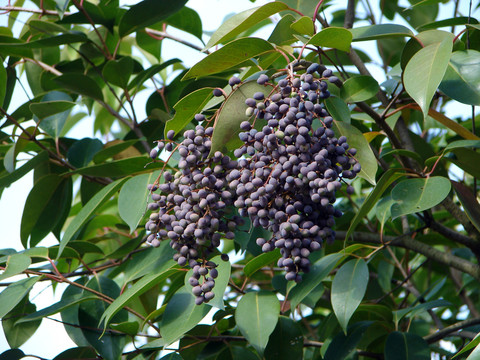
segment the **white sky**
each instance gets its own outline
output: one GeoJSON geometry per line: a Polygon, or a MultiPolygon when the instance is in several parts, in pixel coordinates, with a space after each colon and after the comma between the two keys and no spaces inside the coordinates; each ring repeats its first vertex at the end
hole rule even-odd
{"type": "MultiPolygon", "coordinates": [[[[0,228],[2,232],[0,239],[0,248],[14,248],[18,250],[22,249],[19,238],[20,222],[26,198],[32,185],[32,173],[26,176],[5,190],[0,200],[0,228]]],[[[33,337],[20,348],[27,354],[33,354],[46,358],[52,358],[63,350],[76,346],[65,333],[62,324],[44,319],[42,324],[33,337]]],[[[202,20],[204,31],[215,31],[226,16],[233,12],[237,13],[268,2],[267,0],[259,0],[255,3],[245,0],[228,1],[224,0],[191,0],[186,4],[198,12],[202,20]]],[[[203,55],[185,46],[177,44],[170,40],[166,40],[162,52],[165,59],[177,57],[183,60],[188,67],[200,60],[203,55]]],[[[39,309],[50,305],[59,299],[61,292],[57,290],[57,294],[54,299],[51,288],[43,289],[43,285],[34,288],[31,296],[39,309]],[[43,290],[39,296],[34,296],[43,290]]],[[[91,124],[82,123],[81,127],[76,127],[72,136],[79,138],[89,136],[94,136],[91,124]]],[[[10,109],[14,109],[27,100],[17,84],[17,90],[11,104],[10,109]]],[[[169,29],[173,33],[201,46],[201,44],[195,37],[169,29]]],[[[375,45],[371,42],[360,44],[361,49],[370,48],[369,55],[375,56],[376,50],[375,45]]],[[[0,353],[9,348],[4,337],[2,328],[0,326],[0,353]]],[[[379,80],[383,80],[383,73],[374,67],[368,67],[379,80]]],[[[7,26],[7,15],[0,15],[0,26],[7,26]]],[[[347,0],[340,0],[335,2],[335,8],[343,8],[347,0]]],[[[49,246],[56,243],[50,238],[49,242],[43,242],[39,245],[49,246]]],[[[447,18],[452,13],[450,3],[445,11],[447,18]]],[[[468,13],[464,10],[469,1],[463,0],[463,14],[468,13]]],[[[464,105],[458,104],[455,113],[459,114],[459,109],[464,105]]],[[[378,9],[377,1],[373,1],[373,7],[378,9]]],[[[6,4],[7,0],[0,0],[0,4],[6,4]]],[[[259,36],[268,36],[268,32],[264,32],[259,36]]],[[[135,3],[138,1],[124,1],[124,3],[135,3]]],[[[139,108],[143,111],[145,105],[141,104],[139,108]]],[[[24,7],[30,7],[27,2],[24,7]]],[[[470,107],[465,107],[467,113],[470,107]]]]}

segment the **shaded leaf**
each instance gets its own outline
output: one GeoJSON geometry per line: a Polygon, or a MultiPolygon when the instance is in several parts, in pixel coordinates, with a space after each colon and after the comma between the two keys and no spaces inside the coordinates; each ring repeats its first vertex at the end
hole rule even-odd
{"type": "Polygon", "coordinates": [[[128,83],[131,75],[133,71],[133,58],[126,56],[118,60],[111,60],[107,62],[103,68],[102,72],[105,79],[109,82],[124,89],[127,88],[128,83]]]}
{"type": "Polygon", "coordinates": [[[262,355],[270,336],[277,324],[280,310],[280,304],[277,298],[273,293],[264,291],[258,292],[249,292],[242,297],[238,303],[235,313],[235,321],[240,331],[251,345],[262,355]]]}
{"type": "Polygon", "coordinates": [[[36,331],[40,325],[41,319],[34,321],[20,323],[16,321],[19,319],[23,319],[27,315],[35,311],[36,310],[36,306],[30,302],[27,295],[2,319],[2,325],[7,341],[11,348],[18,348],[24,344],[36,331]]]}
{"type": "Polygon", "coordinates": [[[3,107],[4,100],[7,92],[7,72],[5,68],[6,67],[0,66],[0,106],[3,107]]]}
{"type": "Polygon", "coordinates": [[[268,343],[265,349],[265,360],[299,360],[303,359],[303,345],[304,339],[300,325],[288,317],[284,316],[279,316],[278,321],[274,330],[270,336],[268,343]]]}
{"type": "Polygon", "coordinates": [[[397,202],[391,208],[392,217],[396,218],[400,216],[414,213],[429,209],[443,201],[450,191],[451,186],[450,181],[446,178],[437,176],[427,178],[407,179],[397,184],[392,191],[392,199],[397,202]]]}
{"type": "Polygon", "coordinates": [[[53,137],[59,137],[62,130],[70,113],[72,108],[76,105],[68,94],[58,91],[52,91],[45,95],[40,103],[30,103],[30,109],[34,115],[34,119],[39,125],[39,127],[53,137]]]}
{"type": "Polygon", "coordinates": [[[477,200],[470,188],[461,183],[455,181],[451,181],[453,187],[469,219],[476,228],[480,231],[480,205],[477,200]]]}
{"type": "Polygon", "coordinates": [[[348,52],[350,51],[350,47],[352,40],[352,32],[344,28],[336,27],[332,27],[334,26],[323,29],[312,37],[307,44],[317,46],[333,48],[348,52]]]}
{"type": "Polygon", "coordinates": [[[366,332],[368,327],[371,325],[372,321],[365,321],[357,323],[348,328],[348,334],[340,333],[334,337],[332,341],[328,346],[327,350],[324,357],[325,360],[332,360],[347,359],[352,353],[356,353],[357,349],[356,350],[357,346],[366,332]]]}
{"type": "Polygon", "coordinates": [[[99,140],[95,138],[84,138],[77,141],[69,148],[67,155],[68,160],[74,167],[80,168],[88,165],[99,151],[103,149],[103,143],[99,140]]]}
{"type": "Polygon", "coordinates": [[[403,333],[395,331],[388,335],[385,345],[385,360],[430,360],[430,350],[428,345],[425,340],[416,334],[408,333],[403,333]]]}
{"type": "Polygon", "coordinates": [[[364,297],[369,278],[369,273],[367,265],[363,259],[354,259],[344,264],[338,271],[333,279],[331,293],[331,301],[334,312],[344,332],[347,333],[347,326],[351,317],[364,297]]]}
{"type": "Polygon", "coordinates": [[[212,34],[205,48],[208,49],[220,43],[230,40],[234,37],[249,29],[256,24],[276,13],[282,11],[287,10],[288,6],[281,2],[271,2],[262,6],[243,11],[230,17],[222,23],[220,27],[212,34]]]}
{"type": "Polygon", "coordinates": [[[78,73],[67,73],[53,79],[53,81],[57,83],[65,89],[77,94],[83,95],[91,98],[97,100],[103,101],[103,95],[102,91],[97,83],[90,77],[86,75],[78,73]]]}
{"type": "Polygon", "coordinates": [[[228,43],[221,48],[212,53],[197,63],[184,75],[183,80],[200,77],[221,72],[237,65],[251,58],[265,53],[274,51],[273,46],[268,42],[259,38],[239,38],[228,43]]]}
{"type": "Polygon", "coordinates": [[[57,355],[53,360],[66,360],[75,359],[79,360],[96,358],[96,353],[92,347],[76,347],[78,348],[74,348],[68,349],[57,355]]]}
{"type": "Polygon", "coordinates": [[[375,96],[379,90],[379,86],[376,80],[370,76],[366,76],[360,75],[347,79],[343,84],[340,90],[341,97],[347,102],[359,102],[367,100],[375,96]]]}

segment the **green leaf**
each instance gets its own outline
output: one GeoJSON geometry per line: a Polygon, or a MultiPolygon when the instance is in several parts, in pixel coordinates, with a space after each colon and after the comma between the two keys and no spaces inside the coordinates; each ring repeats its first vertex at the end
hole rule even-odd
{"type": "Polygon", "coordinates": [[[465,104],[474,105],[480,105],[480,52],[475,50],[467,50],[465,51],[457,51],[452,54],[446,71],[442,81],[439,87],[440,90],[453,99],[465,104]]]}
{"type": "Polygon", "coordinates": [[[402,25],[394,24],[375,24],[377,25],[364,26],[355,28],[350,30],[353,36],[353,41],[358,41],[375,40],[383,38],[394,37],[398,36],[403,37],[413,37],[412,31],[406,27],[402,25]]]}
{"type": "Polygon", "coordinates": [[[397,184],[392,191],[392,199],[397,202],[391,208],[392,217],[396,218],[400,216],[414,213],[429,209],[443,201],[450,191],[451,186],[450,181],[446,178],[437,176],[427,178],[407,179],[397,184]]]}
{"type": "Polygon", "coordinates": [[[70,297],[63,298],[58,302],[52,305],[35,312],[30,313],[24,317],[18,320],[17,323],[27,322],[29,321],[40,320],[45,317],[58,313],[72,306],[80,303],[85,301],[96,300],[100,299],[94,295],[88,295],[78,294],[70,297]]]}
{"type": "Polygon", "coordinates": [[[201,18],[198,13],[194,10],[188,7],[184,6],[181,10],[172,15],[165,20],[165,23],[178,29],[182,30],[191,34],[202,40],[203,31],[201,18]]]}
{"type": "Polygon", "coordinates": [[[235,321],[240,331],[247,340],[258,352],[261,356],[266,347],[270,336],[274,330],[278,321],[280,310],[280,304],[278,299],[273,293],[264,291],[258,292],[249,292],[242,297],[238,303],[235,313],[235,321]]]}
{"type": "Polygon", "coordinates": [[[375,96],[379,90],[379,86],[377,82],[373,77],[369,76],[360,75],[347,79],[340,90],[341,97],[347,102],[351,103],[354,102],[359,102],[367,100],[375,96]]]}
{"type": "Polygon", "coordinates": [[[408,333],[403,333],[396,331],[390,333],[385,343],[385,360],[430,360],[430,350],[428,345],[425,340],[416,334],[408,333]]]}
{"type": "Polygon", "coordinates": [[[88,165],[99,151],[103,149],[103,143],[99,140],[95,138],[84,138],[77,141],[69,148],[67,155],[68,160],[74,167],[80,168],[88,165]]]}
{"type": "Polygon", "coordinates": [[[355,354],[357,350],[357,346],[366,332],[368,327],[373,323],[370,321],[363,321],[353,324],[349,329],[348,334],[340,333],[335,336],[331,342],[328,346],[327,350],[324,357],[325,360],[331,360],[346,359],[350,358],[352,354],[355,354]]]}
{"type": "Polygon", "coordinates": [[[115,140],[104,145],[104,148],[96,153],[93,159],[94,163],[98,164],[103,162],[108,159],[118,154],[136,144],[140,140],[135,139],[126,141],[120,140],[115,140]]]}
{"type": "Polygon", "coordinates": [[[240,130],[240,125],[242,121],[249,120],[245,113],[247,107],[245,104],[245,99],[252,97],[255,92],[262,92],[266,97],[270,92],[273,87],[260,85],[255,81],[247,81],[233,90],[233,91],[225,101],[219,110],[215,124],[212,139],[212,144],[210,154],[211,156],[217,151],[223,151],[224,147],[231,148],[235,148],[241,143],[238,137],[240,130]]]}
{"type": "Polygon", "coordinates": [[[314,263],[310,270],[310,272],[304,275],[302,281],[294,286],[288,293],[288,298],[291,304],[291,308],[295,309],[297,305],[301,303],[310,293],[316,289],[318,285],[322,282],[337,265],[337,264],[343,256],[341,253],[335,253],[322,257],[314,263]]]}
{"type": "Polygon", "coordinates": [[[92,347],[88,346],[89,347],[79,347],[68,349],[57,355],[53,360],[71,360],[69,359],[86,360],[98,357],[95,351],[92,347]]]}
{"type": "Polygon", "coordinates": [[[356,159],[358,160],[362,167],[361,171],[358,175],[374,185],[376,184],[375,178],[378,167],[376,158],[372,151],[368,142],[361,132],[353,126],[344,122],[336,121],[334,123],[335,131],[340,135],[344,135],[347,137],[350,147],[357,149],[356,159]]]}
{"type": "Polygon", "coordinates": [[[130,233],[136,230],[140,222],[145,215],[149,198],[150,190],[147,189],[147,185],[153,183],[161,173],[158,171],[151,173],[138,175],[130,179],[123,185],[119,195],[118,206],[120,217],[130,226],[130,233]]]}
{"type": "Polygon", "coordinates": [[[324,47],[334,48],[342,51],[349,52],[352,39],[352,32],[344,28],[336,27],[329,27],[324,29],[323,29],[318,33],[313,36],[308,42],[307,45],[312,45],[324,47]]]}
{"type": "Polygon", "coordinates": [[[362,300],[365,294],[369,278],[369,273],[367,265],[363,259],[354,259],[344,264],[337,272],[332,282],[331,297],[332,306],[339,323],[346,334],[348,322],[362,300]]]}
{"type": "Polygon", "coordinates": [[[156,64],[147,69],[144,70],[137,74],[131,81],[128,86],[128,91],[135,87],[140,88],[147,79],[151,78],[167,67],[174,64],[181,62],[181,59],[176,58],[163,62],[160,64],[156,64]]]}
{"type": "Polygon", "coordinates": [[[334,119],[340,121],[350,124],[351,121],[350,116],[350,110],[344,100],[335,96],[329,96],[324,102],[327,110],[334,119]]]}
{"type": "Polygon", "coordinates": [[[415,100],[422,110],[425,118],[427,116],[431,101],[447,69],[452,49],[452,41],[446,39],[438,43],[427,46],[418,51],[409,61],[405,69],[403,78],[405,89],[410,96],[415,100]]]}
{"type": "Polygon", "coordinates": [[[285,14],[278,22],[275,27],[273,31],[267,40],[272,43],[279,45],[291,44],[291,43],[297,41],[293,35],[291,25],[295,21],[295,17],[290,14],[285,14]]]}
{"type": "MultiPolygon", "coordinates": [[[[220,256],[216,256],[210,260],[218,265],[216,268],[218,271],[218,276],[215,280],[215,286],[212,290],[216,296],[206,304],[215,307],[221,310],[225,310],[224,300],[223,300],[225,293],[227,287],[230,279],[231,269],[231,263],[228,261],[223,261],[220,256]]],[[[185,286],[191,294],[192,286],[188,283],[188,279],[194,274],[192,268],[185,276],[185,286]]]]}
{"type": "Polygon", "coordinates": [[[40,103],[31,103],[29,107],[32,112],[35,116],[33,118],[39,125],[39,127],[53,137],[58,138],[72,109],[76,104],[71,101],[71,97],[66,93],[58,91],[52,91],[45,95],[40,103]]]}
{"type": "Polygon", "coordinates": [[[213,95],[213,88],[203,88],[192,92],[181,99],[173,106],[175,113],[174,117],[165,124],[165,137],[169,130],[173,130],[177,136],[185,127],[188,124],[194,119],[194,115],[201,112],[213,95]]]}
{"type": "Polygon", "coordinates": [[[74,218],[65,231],[63,238],[61,239],[60,246],[58,252],[57,258],[59,258],[63,250],[68,243],[81,228],[94,214],[100,206],[112,197],[118,190],[128,179],[124,178],[113,182],[108,185],[102,189],[90,199],[88,203],[82,208],[75,218],[74,218]]]}
{"type": "Polygon", "coordinates": [[[22,350],[18,349],[10,349],[12,350],[7,350],[1,353],[0,356],[0,360],[18,360],[23,358],[26,356],[24,352],[22,350]]]}
{"type": "MultiPolygon", "coordinates": [[[[101,316],[99,323],[106,327],[110,323],[112,318],[125,306],[131,301],[165,280],[177,272],[177,269],[169,269],[162,272],[148,274],[136,282],[132,286],[128,288],[110,304],[101,316]]],[[[191,294],[186,294],[191,297],[191,294]]]]}
{"type": "Polygon", "coordinates": [[[42,277],[36,276],[20,280],[11,284],[4,289],[0,294],[0,318],[2,318],[8,313],[29,293],[31,289],[35,284],[42,277]]]}
{"type": "Polygon", "coordinates": [[[467,216],[474,226],[480,231],[480,205],[477,200],[470,188],[461,183],[455,181],[451,181],[453,187],[464,209],[467,216]]]}
{"type": "Polygon", "coordinates": [[[112,325],[110,327],[114,330],[122,332],[133,337],[137,335],[139,331],[139,323],[136,321],[132,321],[130,322],[124,322],[117,324],[110,324],[112,325]]]}
{"type": "Polygon", "coordinates": [[[90,77],[86,75],[78,73],[68,73],[55,78],[52,80],[57,83],[65,89],[74,93],[89,97],[96,100],[103,101],[103,94],[101,89],[97,83],[90,77]]]}
{"type": "Polygon", "coordinates": [[[278,321],[274,330],[270,337],[267,345],[265,349],[265,360],[294,360],[303,358],[303,345],[304,339],[300,325],[296,322],[288,317],[284,316],[279,316],[278,321]]]}
{"type": "Polygon", "coordinates": [[[444,158],[450,161],[463,170],[467,173],[476,177],[480,177],[480,169],[477,165],[480,160],[480,154],[474,150],[466,148],[460,147],[462,148],[458,148],[452,149],[452,153],[456,156],[447,156],[444,158]]]}
{"type": "Polygon", "coordinates": [[[76,105],[76,103],[69,101],[65,101],[59,100],[61,101],[46,101],[39,103],[30,103],[30,109],[34,115],[35,115],[40,119],[46,118],[53,115],[64,112],[70,109],[76,105]]]}
{"type": "MultiPolygon", "coordinates": [[[[474,339],[453,356],[452,359],[454,359],[458,356],[477,347],[478,344],[480,344],[480,333],[476,335],[474,339]]],[[[469,360],[477,360],[473,358],[469,360]]],[[[467,360],[469,359],[468,357],[467,360]]]]}
{"type": "Polygon", "coordinates": [[[351,236],[358,225],[366,215],[370,212],[373,207],[377,204],[378,200],[390,185],[393,182],[404,175],[403,171],[402,173],[395,169],[389,169],[382,175],[375,187],[368,195],[362,204],[359,210],[355,212],[355,217],[351,220],[350,225],[347,231],[346,238],[347,239],[351,236]]]}
{"type": "Polygon", "coordinates": [[[131,33],[165,19],[177,12],[181,10],[183,6],[187,3],[187,0],[179,0],[174,2],[166,0],[144,0],[130,7],[130,9],[120,18],[119,25],[119,34],[121,38],[131,33]]]}
{"type": "Polygon", "coordinates": [[[51,221],[45,224],[43,213],[49,208],[49,204],[51,201],[55,201],[54,195],[62,182],[63,179],[57,175],[51,174],[41,178],[35,183],[26,200],[21,222],[20,235],[21,241],[24,247],[27,248],[27,243],[30,236],[30,243],[36,243],[48,234],[56,225],[58,218],[58,214],[48,214],[51,221]],[[37,231],[37,235],[33,233],[37,231]]]}
{"type": "Polygon", "coordinates": [[[72,173],[86,175],[104,177],[120,177],[142,173],[150,172],[156,169],[162,168],[164,164],[160,162],[150,163],[146,169],[146,166],[149,162],[149,158],[145,156],[135,156],[127,158],[94,165],[88,166],[74,170],[72,173]]]}
{"type": "Polygon", "coordinates": [[[211,308],[205,304],[199,305],[195,305],[195,299],[186,287],[182,287],[174,294],[168,303],[164,312],[160,326],[160,332],[166,344],[170,344],[178,339],[189,330],[195,326],[204,318],[211,308]]]}
{"type": "Polygon", "coordinates": [[[126,56],[118,60],[111,60],[107,62],[103,68],[102,72],[105,79],[112,84],[124,89],[126,89],[131,75],[133,71],[133,58],[126,56]]]}
{"type": "Polygon", "coordinates": [[[30,302],[27,295],[2,319],[2,326],[8,343],[11,348],[17,348],[23,345],[33,335],[40,325],[41,319],[34,321],[20,323],[16,320],[23,319],[27,315],[35,311],[36,310],[36,306],[30,302]]]}
{"type": "Polygon", "coordinates": [[[6,67],[0,66],[0,106],[3,107],[3,105],[6,93],[7,93],[7,72],[5,68],[6,67]]]}
{"type": "Polygon", "coordinates": [[[262,268],[276,261],[281,257],[280,253],[278,248],[274,251],[264,253],[257,256],[252,259],[246,264],[244,268],[244,272],[245,276],[249,277],[262,268]]]}
{"type": "Polygon", "coordinates": [[[6,267],[2,274],[0,276],[0,281],[15,275],[19,274],[25,270],[30,266],[31,262],[31,257],[21,253],[17,253],[12,255],[8,256],[6,267]]]}
{"type": "Polygon", "coordinates": [[[259,7],[243,11],[230,17],[225,21],[222,24],[212,35],[205,48],[208,49],[220,43],[230,40],[258,23],[274,14],[288,9],[288,6],[281,2],[271,2],[259,7]]]}
{"type": "Polygon", "coordinates": [[[274,51],[273,45],[263,39],[250,37],[251,38],[241,38],[230,42],[198,62],[184,75],[183,80],[205,76],[221,72],[237,65],[249,59],[265,53],[274,51]]]}
{"type": "Polygon", "coordinates": [[[302,16],[302,17],[290,25],[290,28],[298,34],[308,36],[313,36],[315,31],[314,26],[312,20],[312,18],[307,16],[302,16]]]}
{"type": "Polygon", "coordinates": [[[443,299],[422,303],[418,305],[411,307],[398,310],[393,312],[393,319],[397,326],[400,320],[407,315],[410,315],[410,317],[413,317],[419,313],[429,310],[434,308],[441,307],[451,306],[451,303],[443,299]]]}

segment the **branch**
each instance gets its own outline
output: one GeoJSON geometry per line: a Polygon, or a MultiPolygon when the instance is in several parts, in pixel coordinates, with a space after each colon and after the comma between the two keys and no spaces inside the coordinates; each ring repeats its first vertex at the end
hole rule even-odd
{"type": "Polygon", "coordinates": [[[474,319],[465,320],[449,326],[432,334],[425,337],[424,338],[427,342],[427,343],[431,344],[436,342],[459,330],[472,326],[480,324],[480,318],[472,318],[474,319]]]}
{"type": "MultiPolygon", "coordinates": [[[[480,281],[480,268],[478,265],[449,253],[443,252],[421,242],[413,239],[408,235],[402,235],[398,237],[390,236],[384,236],[381,239],[379,234],[360,232],[355,232],[352,236],[354,242],[381,244],[402,247],[419,253],[430,259],[445,265],[452,267],[465,273],[480,281]]],[[[336,239],[344,240],[346,236],[346,231],[336,231],[336,239]]]]}
{"type": "MultiPolygon", "coordinates": [[[[2,11],[13,12],[26,12],[45,15],[50,15],[59,16],[59,12],[57,11],[41,9],[30,9],[21,7],[11,6],[0,6],[0,10],[2,11]]],[[[65,12],[64,15],[67,16],[72,14],[69,12],[65,12]]]]}
{"type": "MultiPolygon", "coordinates": [[[[146,33],[150,35],[154,35],[154,37],[162,38],[166,38],[170,39],[187,46],[198,51],[203,52],[203,48],[190,42],[184,40],[175,36],[162,31],[155,30],[150,28],[145,28],[146,33]]],[[[209,51],[205,51],[206,54],[209,54],[209,51]]]]}
{"type": "Polygon", "coordinates": [[[480,243],[479,243],[470,237],[461,234],[437,222],[433,221],[428,225],[431,229],[448,238],[454,241],[464,245],[471,249],[475,253],[480,253],[480,243]]]}

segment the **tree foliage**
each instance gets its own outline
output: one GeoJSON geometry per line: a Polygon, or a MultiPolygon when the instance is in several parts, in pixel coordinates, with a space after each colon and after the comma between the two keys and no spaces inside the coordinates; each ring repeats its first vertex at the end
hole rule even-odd
{"type": "Polygon", "coordinates": [[[65,330],[76,345],[56,358],[153,359],[419,359],[474,359],[478,354],[480,255],[480,207],[477,190],[480,139],[476,134],[476,106],[480,105],[480,26],[474,17],[459,10],[468,8],[468,1],[456,1],[450,18],[444,11],[447,1],[411,1],[407,9],[397,1],[383,1],[373,10],[368,1],[348,1],[344,10],[328,12],[334,1],[274,1],[231,16],[211,35],[203,48],[168,33],[172,27],[204,40],[201,18],[185,1],[143,0],[130,7],[120,7],[118,1],[32,0],[36,7],[2,6],[8,17],[8,27],[0,28],[0,159],[0,192],[26,175],[33,176],[21,221],[20,240],[25,250],[0,249],[0,316],[9,347],[0,358],[19,359],[26,356],[20,348],[51,315],[60,314],[65,330]],[[337,192],[335,207],[344,213],[336,222],[333,241],[310,255],[311,268],[298,283],[286,280],[283,268],[277,267],[278,251],[262,253],[257,240],[273,235],[244,216],[243,225],[221,240],[221,253],[229,253],[236,261],[221,261],[219,251],[213,249],[208,259],[218,264],[214,301],[196,306],[188,269],[175,263],[169,241],[147,245],[151,185],[166,182],[164,174],[183,168],[173,145],[182,141],[182,134],[202,122],[214,127],[210,155],[220,150],[235,160],[241,123],[247,121],[245,100],[258,91],[277,91],[255,82],[262,73],[277,81],[294,69],[301,76],[315,62],[330,68],[330,98],[318,100],[332,116],[335,136],[345,136],[362,168],[359,176],[337,192]],[[161,51],[164,38],[205,53],[205,57],[189,69],[179,58],[165,59],[161,51]],[[37,308],[31,295],[43,282],[67,285],[59,301],[45,308],[37,308]],[[71,128],[92,118],[95,138],[77,138],[71,128]],[[17,107],[11,96],[23,85],[34,96],[17,107]],[[18,35],[12,32],[19,11],[30,15],[18,35]],[[271,32],[268,38],[255,37],[255,31],[268,25],[271,32]],[[144,119],[138,115],[143,94],[148,94],[144,119]],[[55,236],[58,245],[42,246],[46,236],[55,236]],[[179,340],[178,349],[168,355],[163,351],[179,340]],[[154,147],[163,151],[154,161],[149,156],[154,147]],[[227,83],[234,74],[242,81],[238,84],[227,83]],[[369,71],[376,65],[379,70],[374,77],[369,71]],[[212,319],[200,324],[208,313],[212,319]]]}

